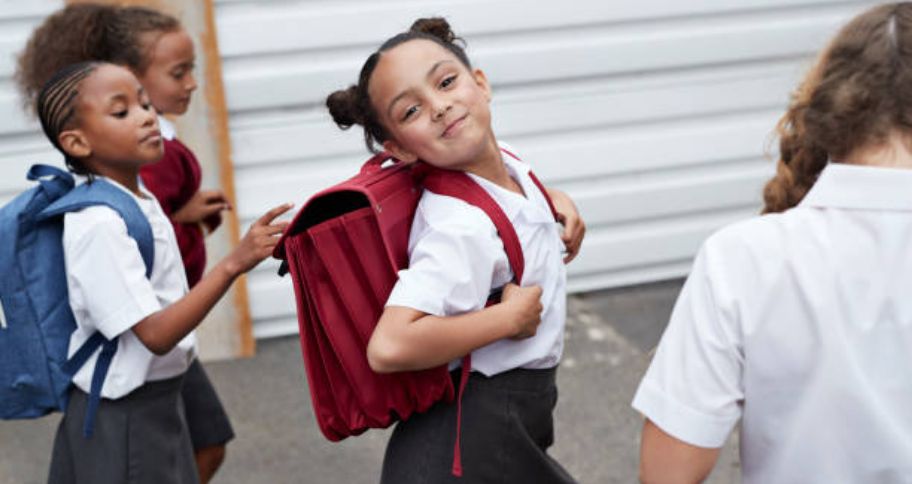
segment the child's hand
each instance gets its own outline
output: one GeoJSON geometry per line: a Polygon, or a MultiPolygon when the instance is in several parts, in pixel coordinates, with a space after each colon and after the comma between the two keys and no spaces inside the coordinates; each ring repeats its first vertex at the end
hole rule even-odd
{"type": "Polygon", "coordinates": [[[197,224],[225,210],[230,210],[231,206],[224,194],[221,190],[200,190],[195,193],[191,199],[178,210],[172,214],[172,220],[178,223],[197,224]]]}
{"type": "Polygon", "coordinates": [[[287,226],[288,222],[270,223],[277,217],[288,211],[294,204],[286,203],[272,209],[253,223],[238,245],[226,258],[226,262],[232,273],[239,274],[247,272],[273,253],[273,249],[277,244],[280,235],[287,226]]]}
{"type": "Polygon", "coordinates": [[[511,307],[511,313],[514,317],[510,318],[515,326],[515,332],[511,339],[522,339],[534,336],[541,321],[541,314],[543,307],[541,300],[542,290],[540,286],[522,287],[510,283],[504,286],[501,303],[511,307]]]}
{"type": "Polygon", "coordinates": [[[559,221],[564,225],[564,230],[560,237],[565,244],[566,250],[564,262],[568,263],[576,257],[580,249],[582,241],[585,235],[586,227],[575,205],[570,197],[563,192],[559,190],[548,188],[547,191],[551,198],[557,212],[559,221]]]}

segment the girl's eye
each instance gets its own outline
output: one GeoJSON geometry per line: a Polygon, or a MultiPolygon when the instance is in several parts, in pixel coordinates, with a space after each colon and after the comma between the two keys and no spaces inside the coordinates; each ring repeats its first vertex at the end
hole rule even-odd
{"type": "Polygon", "coordinates": [[[402,117],[402,120],[407,120],[418,111],[418,107],[416,106],[410,106],[405,112],[402,117]]]}
{"type": "Polygon", "coordinates": [[[445,77],[441,83],[441,88],[446,88],[450,86],[456,81],[457,77],[457,75],[452,75],[452,76],[445,77]]]}
{"type": "Polygon", "coordinates": [[[141,106],[144,110],[148,111],[151,107],[151,102],[147,101],[143,101],[141,104],[141,106]]]}
{"type": "Polygon", "coordinates": [[[124,118],[127,116],[128,112],[126,109],[122,109],[112,113],[113,116],[117,118],[124,118]]]}

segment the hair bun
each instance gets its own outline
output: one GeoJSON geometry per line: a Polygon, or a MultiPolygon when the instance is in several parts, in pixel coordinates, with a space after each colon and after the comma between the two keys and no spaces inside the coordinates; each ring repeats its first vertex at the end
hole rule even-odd
{"type": "Polygon", "coordinates": [[[346,89],[336,91],[329,95],[326,100],[326,105],[335,123],[342,129],[347,129],[356,124],[363,124],[363,117],[359,109],[358,96],[358,86],[352,85],[346,89]]]}
{"type": "Polygon", "coordinates": [[[458,38],[452,30],[449,23],[443,17],[433,17],[431,18],[422,18],[415,21],[408,31],[412,32],[421,33],[433,36],[445,43],[452,44],[458,38]]]}

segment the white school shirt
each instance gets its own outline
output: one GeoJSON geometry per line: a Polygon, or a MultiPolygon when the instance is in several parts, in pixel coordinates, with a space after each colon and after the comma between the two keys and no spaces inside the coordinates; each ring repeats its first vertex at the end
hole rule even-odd
{"type": "Polygon", "coordinates": [[[176,128],[174,124],[168,119],[161,115],[157,116],[160,132],[162,139],[169,140],[173,140],[176,136],[176,128]]]}
{"type": "MultiPolygon", "coordinates": [[[[461,200],[425,190],[419,202],[413,221],[409,244],[410,267],[401,271],[386,305],[407,307],[438,316],[452,316],[483,309],[490,292],[510,282],[513,276],[503,245],[492,222],[482,210],[461,200]]],[[[529,166],[504,153],[502,157],[510,174],[521,186],[526,196],[514,193],[478,176],[469,174],[498,204],[513,224],[521,245],[525,262],[522,286],[542,286],[542,320],[535,336],[521,340],[504,339],[475,350],[472,354],[472,368],[489,377],[516,368],[542,369],[556,366],[561,358],[566,310],[566,273],[562,258],[563,243],[560,238],[560,230],[544,197],[529,176],[529,166]]],[[[458,365],[458,360],[450,363],[452,368],[458,365]]]]}
{"type": "MultiPolygon", "coordinates": [[[[95,206],[65,215],[63,241],[70,304],[78,326],[70,338],[69,351],[70,357],[94,332],[99,331],[107,338],[119,337],[118,346],[102,388],[101,397],[115,399],[125,396],[148,381],[162,380],[183,374],[195,356],[196,339],[193,331],[164,356],[157,356],[147,349],[131,329],[139,321],[183,297],[188,289],[184,268],[171,223],[152,194],[139,183],[145,198],[138,197],[114,181],[106,180],[132,196],[148,219],[152,229],[154,241],[154,263],[150,279],[145,276],[146,268],[135,241],[128,235],[125,222],[114,210],[105,206],[95,206]]],[[[76,374],[73,381],[77,387],[88,393],[99,349],[76,374]]]]}
{"type": "Polygon", "coordinates": [[[912,170],[829,164],[799,206],[783,213],[754,218],[722,229],[705,242],[679,297],[656,354],[633,400],[633,406],[671,436],[700,447],[720,447],[740,417],[743,483],[912,483],[912,170]]]}

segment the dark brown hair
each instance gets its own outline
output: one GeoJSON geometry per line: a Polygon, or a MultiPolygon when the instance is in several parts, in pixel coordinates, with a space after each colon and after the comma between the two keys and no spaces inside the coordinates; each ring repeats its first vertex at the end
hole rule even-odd
{"type": "Polygon", "coordinates": [[[51,15],[34,30],[19,58],[15,77],[26,107],[34,106],[39,91],[52,75],[68,65],[88,61],[102,61],[126,66],[140,76],[150,63],[149,49],[157,38],[149,38],[150,35],[169,33],[182,28],[180,22],[173,16],[151,9],[140,7],[125,7],[87,3],[81,3],[67,6],[51,15]]]}
{"type": "Polygon", "coordinates": [[[884,141],[893,128],[908,132],[912,126],[912,2],[901,2],[875,7],[856,17],[840,30],[792,96],[788,109],[777,125],[780,157],[775,175],[764,187],[764,213],[781,212],[798,204],[808,192],[829,160],[841,161],[855,149],[884,141]]]}
{"type": "Polygon", "coordinates": [[[389,136],[386,130],[379,121],[368,94],[368,86],[373,72],[383,53],[407,41],[418,39],[430,40],[443,47],[455,55],[467,68],[471,69],[471,64],[464,50],[464,42],[454,34],[448,22],[443,17],[417,19],[407,31],[400,33],[386,40],[365,62],[360,72],[358,83],[345,89],[333,92],[326,100],[326,105],[335,123],[344,130],[357,124],[363,126],[365,144],[369,151],[378,152],[375,144],[382,144],[389,136]]]}

